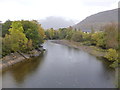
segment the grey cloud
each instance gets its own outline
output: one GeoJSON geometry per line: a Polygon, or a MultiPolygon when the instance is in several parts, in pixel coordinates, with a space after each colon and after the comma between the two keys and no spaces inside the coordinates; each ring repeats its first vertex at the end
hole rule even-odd
{"type": "Polygon", "coordinates": [[[49,16],[51,17],[47,17],[46,19],[43,19],[39,21],[40,23],[41,25],[42,23],[42,26],[44,29],[53,28],[55,29],[62,28],[74,25],[75,23],[71,20],[66,20],[65,18],[59,17],[49,16]]]}

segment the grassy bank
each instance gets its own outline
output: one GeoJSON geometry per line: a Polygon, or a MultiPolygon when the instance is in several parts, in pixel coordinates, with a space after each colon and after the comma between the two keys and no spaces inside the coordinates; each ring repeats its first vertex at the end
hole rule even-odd
{"type": "Polygon", "coordinates": [[[103,57],[105,55],[106,51],[107,50],[104,50],[98,47],[94,46],[87,46],[82,44],[84,43],[71,41],[65,40],[53,40],[52,42],[64,45],[71,47],[77,48],[84,51],[88,52],[88,53],[97,57],[103,57]]]}
{"type": "Polygon", "coordinates": [[[111,63],[110,67],[114,68],[119,67],[120,67],[120,65],[119,63],[116,67],[116,63],[112,63],[114,62],[108,60],[105,58],[103,57],[106,55],[107,51],[107,49],[103,49],[99,47],[95,46],[90,45],[92,46],[83,45],[85,44],[81,42],[77,42],[66,40],[54,40],[51,42],[55,43],[65,45],[67,46],[76,48],[84,51],[87,52],[92,55],[97,57],[98,58],[105,60],[111,63]]]}

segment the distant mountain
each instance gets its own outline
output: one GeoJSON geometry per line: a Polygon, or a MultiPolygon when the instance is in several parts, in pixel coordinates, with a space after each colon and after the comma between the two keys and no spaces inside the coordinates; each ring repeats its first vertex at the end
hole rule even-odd
{"type": "Polygon", "coordinates": [[[113,22],[113,23],[117,23],[118,21],[118,9],[113,9],[115,10],[111,10],[98,13],[90,16],[85,19],[77,24],[73,26],[73,28],[80,29],[83,31],[90,31],[92,27],[94,30],[100,30],[100,28],[106,24],[113,22]]]}
{"type": "Polygon", "coordinates": [[[55,28],[53,29],[64,28],[69,26],[73,26],[75,23],[71,20],[67,20],[61,17],[57,17],[51,16],[52,17],[48,17],[45,19],[40,20],[39,23],[41,24],[44,29],[55,28]]]}

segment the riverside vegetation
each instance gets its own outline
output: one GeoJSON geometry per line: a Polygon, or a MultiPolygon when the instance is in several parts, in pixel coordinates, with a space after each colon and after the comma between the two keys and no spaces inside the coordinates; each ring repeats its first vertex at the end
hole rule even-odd
{"type": "Polygon", "coordinates": [[[105,53],[103,57],[104,58],[112,63],[110,66],[116,68],[114,67],[118,67],[118,65],[120,62],[120,58],[118,54],[120,54],[119,52],[120,48],[120,44],[119,46],[118,41],[120,40],[118,33],[118,28],[117,24],[112,23],[107,25],[103,26],[100,31],[96,32],[95,31],[92,27],[91,32],[82,32],[82,30],[78,30],[71,28],[73,27],[65,28],[60,28],[59,30],[55,30],[52,28],[45,31],[46,37],[46,39],[52,39],[50,40],[57,39],[65,39],[70,41],[70,42],[72,41],[80,43],[83,45],[88,46],[93,46],[97,47],[98,51],[106,52],[105,53]]]}
{"type": "Polygon", "coordinates": [[[92,27],[91,32],[83,32],[80,30],[73,29],[72,27],[66,28],[61,28],[58,30],[54,30],[53,28],[49,29],[44,32],[44,30],[41,26],[36,20],[30,21],[25,20],[17,21],[11,21],[9,20],[2,24],[2,36],[0,39],[2,39],[2,57],[3,57],[11,53],[18,52],[29,53],[31,50],[39,48],[40,45],[44,42],[44,38],[47,39],[53,40],[54,39],[65,39],[70,41],[79,42],[83,44],[84,45],[90,46],[94,46],[98,47],[99,51],[107,52],[106,53],[103,57],[109,61],[113,63],[113,64],[110,65],[113,67],[118,67],[118,63],[120,63],[119,51],[120,47],[119,43],[118,42],[120,39],[118,33],[118,29],[117,24],[112,23],[107,25],[102,28],[101,29],[99,32],[95,32],[93,28],[92,27]]]}
{"type": "Polygon", "coordinates": [[[19,52],[26,53],[30,53],[31,50],[38,49],[40,46],[44,41],[45,33],[44,35],[44,30],[39,23],[35,20],[30,21],[26,20],[16,21],[11,21],[10,20],[6,21],[6,22],[2,24],[2,38],[1,36],[2,42],[2,57],[3,57],[10,54],[11,53],[19,52]]]}
{"type": "Polygon", "coordinates": [[[19,52],[26,53],[30,54],[30,50],[31,51],[35,49],[38,49],[44,41],[44,39],[49,40],[62,40],[64,39],[70,42],[74,42],[78,44],[78,45],[82,44],[82,45],[90,47],[93,46],[100,51],[104,52],[103,58],[104,58],[112,63],[111,64],[110,66],[116,68],[120,63],[119,51],[120,49],[120,44],[118,43],[120,39],[118,33],[118,28],[117,24],[109,24],[103,27],[99,32],[95,32],[94,29],[91,29],[91,32],[82,32],[82,30],[78,30],[71,28],[73,27],[65,28],[60,28],[59,30],[55,30],[52,28],[45,31],[44,30],[38,22],[34,20],[30,21],[26,20],[16,21],[11,21],[9,20],[2,24],[2,37],[0,37],[0,38],[2,41],[2,57],[6,56],[12,53],[19,52]]]}

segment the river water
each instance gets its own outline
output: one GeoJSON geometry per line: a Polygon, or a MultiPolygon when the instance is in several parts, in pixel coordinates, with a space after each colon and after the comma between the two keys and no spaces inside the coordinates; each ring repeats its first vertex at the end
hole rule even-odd
{"type": "Polygon", "coordinates": [[[62,45],[53,43],[50,41],[48,41],[44,43],[43,46],[46,50],[46,52],[41,54],[40,56],[27,61],[22,63],[20,63],[4,71],[3,70],[2,79],[2,84],[3,88],[114,88],[115,86],[115,77],[114,73],[115,73],[113,69],[109,68],[109,64],[103,60],[100,60],[93,56],[89,54],[88,53],[77,49],[62,45]]]}

